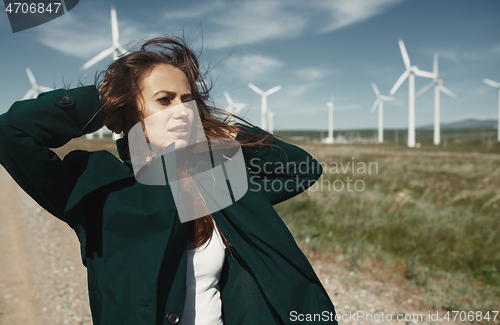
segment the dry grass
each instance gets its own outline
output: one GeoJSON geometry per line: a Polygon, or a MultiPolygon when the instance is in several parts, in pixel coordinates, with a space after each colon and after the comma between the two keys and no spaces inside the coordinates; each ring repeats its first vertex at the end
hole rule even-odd
{"type": "Polygon", "coordinates": [[[500,231],[500,192],[498,188],[500,181],[500,155],[426,151],[387,146],[307,146],[308,151],[327,167],[354,162],[357,167],[371,162],[378,164],[378,173],[359,173],[356,168],[337,172],[326,169],[318,182],[321,186],[275,207],[300,243],[306,244],[309,248],[348,256],[353,269],[373,270],[382,268],[383,272],[400,272],[407,280],[406,285],[422,288],[422,306],[437,308],[472,310],[495,310],[500,302],[500,242],[497,238],[500,231]],[[340,191],[340,180],[346,185],[347,176],[352,182],[365,183],[365,189],[360,191],[344,189],[340,191]],[[337,180],[337,188],[331,186],[337,180]]]}

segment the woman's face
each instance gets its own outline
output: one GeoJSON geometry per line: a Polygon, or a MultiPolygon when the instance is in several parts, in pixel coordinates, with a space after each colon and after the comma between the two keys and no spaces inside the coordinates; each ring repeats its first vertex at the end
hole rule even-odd
{"type": "Polygon", "coordinates": [[[189,105],[183,104],[193,100],[190,85],[186,76],[180,69],[168,64],[159,64],[154,67],[150,74],[140,81],[140,85],[142,97],[138,99],[138,107],[143,109],[143,114],[146,126],[149,142],[155,146],[164,148],[175,141],[175,148],[184,147],[188,145],[188,141],[191,134],[194,118],[194,113],[193,109],[196,109],[194,102],[189,105]]]}

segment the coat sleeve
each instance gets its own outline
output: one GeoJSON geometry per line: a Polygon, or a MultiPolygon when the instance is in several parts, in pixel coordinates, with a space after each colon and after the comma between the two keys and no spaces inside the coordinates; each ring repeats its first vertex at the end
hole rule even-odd
{"type": "Polygon", "coordinates": [[[0,162],[18,184],[39,204],[50,213],[68,223],[64,215],[65,206],[72,189],[78,177],[78,173],[67,160],[62,160],[49,148],[57,148],[62,146],[72,139],[88,133],[101,120],[100,101],[94,85],[68,90],[62,89],[40,94],[37,99],[15,102],[7,112],[0,116],[0,162]]]}
{"type": "MultiPolygon", "coordinates": [[[[250,180],[258,191],[262,191],[271,204],[274,205],[291,198],[301,193],[314,184],[321,175],[323,171],[321,164],[311,155],[299,147],[280,140],[271,134],[271,147],[260,145],[252,147],[242,147],[245,162],[251,175],[250,180]]],[[[259,128],[254,128],[238,123],[240,128],[255,134],[270,134],[259,128]]],[[[236,139],[241,140],[246,138],[238,134],[236,139]]]]}

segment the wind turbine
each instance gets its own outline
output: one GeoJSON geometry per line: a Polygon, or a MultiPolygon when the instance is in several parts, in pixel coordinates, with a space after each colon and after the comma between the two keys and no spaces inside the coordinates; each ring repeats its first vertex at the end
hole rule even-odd
{"type": "Polygon", "coordinates": [[[224,90],[224,95],[228,103],[228,105],[226,109],[228,112],[233,114],[238,115],[241,110],[247,106],[244,104],[238,103],[234,103],[227,91],[224,90]]]}
{"type": "Polygon", "coordinates": [[[372,104],[371,113],[373,113],[376,109],[378,104],[378,141],[379,143],[383,143],[383,102],[386,101],[393,101],[395,97],[389,96],[382,96],[380,93],[378,88],[374,82],[372,82],[372,87],[377,97],[373,105],[372,104]]]}
{"type": "Polygon", "coordinates": [[[93,133],[90,133],[86,134],[86,138],[87,140],[91,140],[94,139],[94,136],[97,132],[99,140],[100,139],[103,139],[104,135],[103,128],[102,128],[97,131],[93,133]]]}
{"type": "Polygon", "coordinates": [[[483,79],[483,82],[489,85],[498,89],[498,130],[497,141],[499,141],[500,143],[500,83],[498,83],[489,79],[483,79]]]}
{"type": "Polygon", "coordinates": [[[262,96],[261,105],[261,126],[264,131],[267,131],[266,118],[267,120],[267,96],[268,96],[282,89],[280,85],[270,89],[265,92],[260,89],[251,83],[248,83],[248,86],[257,93],[262,96]]]}
{"type": "Polygon", "coordinates": [[[399,39],[399,45],[400,49],[406,69],[405,71],[399,78],[389,93],[390,96],[393,96],[398,89],[408,76],[409,84],[409,115],[408,138],[408,147],[415,147],[415,86],[414,82],[415,78],[415,75],[422,77],[430,78],[434,78],[435,76],[433,73],[419,70],[417,66],[411,66],[409,57],[402,39],[399,39]]]}
{"type": "Polygon", "coordinates": [[[113,54],[113,60],[117,59],[119,54],[124,54],[129,53],[118,43],[119,37],[119,33],[117,19],[116,11],[114,6],[111,6],[111,17],[112,37],[113,45],[109,48],[103,51],[82,66],[80,69],[82,71],[90,67],[111,54],[113,54]]]}
{"type": "Polygon", "coordinates": [[[329,114],[328,133],[328,137],[324,139],[324,143],[331,144],[335,143],[334,142],[333,133],[333,111],[334,103],[332,98],[332,101],[328,102],[327,105],[329,109],[329,114]]]}
{"type": "Polygon", "coordinates": [[[438,79],[438,54],[434,52],[433,72],[434,76],[433,81],[418,91],[415,96],[418,97],[429,89],[434,86],[435,97],[434,120],[434,134],[433,141],[434,145],[440,145],[440,90],[444,93],[453,98],[457,97],[456,95],[442,84],[443,83],[442,79],[438,79]]]}
{"type": "MultiPolygon", "coordinates": [[[[95,138],[94,137],[95,133],[97,133],[99,139],[103,139],[104,137],[104,128],[102,128],[97,131],[97,132],[92,133],[86,134],[86,138],[87,140],[91,140],[95,138]]],[[[122,135],[112,132],[112,139],[114,140],[116,140],[122,137],[120,136],[122,135]]]]}
{"type": "Polygon", "coordinates": [[[268,114],[269,123],[268,121],[269,127],[269,133],[273,134],[274,127],[273,126],[273,118],[275,114],[275,112],[269,111],[268,114]]]}
{"type": "Polygon", "coordinates": [[[53,89],[46,87],[37,85],[36,80],[30,68],[26,66],[26,72],[30,81],[32,88],[24,95],[23,100],[27,99],[36,98],[40,92],[45,92],[53,90],[53,89]]]}

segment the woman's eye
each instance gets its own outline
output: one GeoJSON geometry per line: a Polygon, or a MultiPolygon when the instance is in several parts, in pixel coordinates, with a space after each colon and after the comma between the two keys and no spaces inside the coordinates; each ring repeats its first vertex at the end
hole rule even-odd
{"type": "Polygon", "coordinates": [[[170,103],[170,99],[167,97],[162,97],[158,99],[157,100],[157,101],[163,104],[167,104],[170,103]]]}

